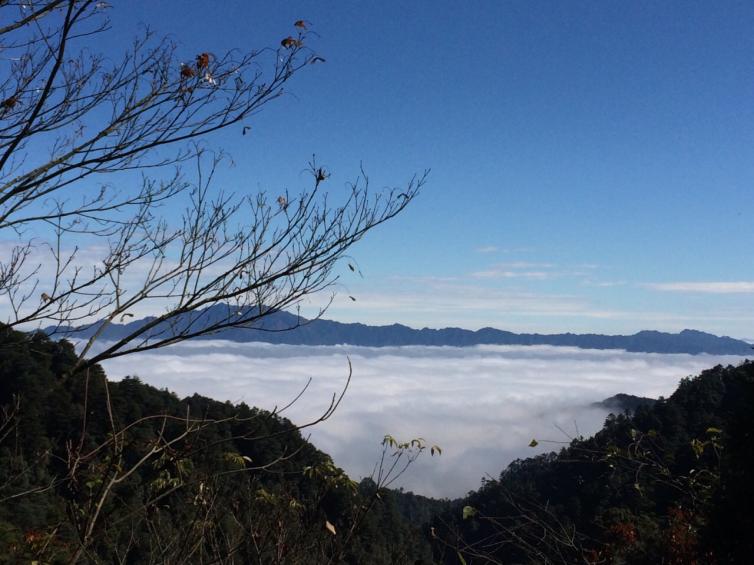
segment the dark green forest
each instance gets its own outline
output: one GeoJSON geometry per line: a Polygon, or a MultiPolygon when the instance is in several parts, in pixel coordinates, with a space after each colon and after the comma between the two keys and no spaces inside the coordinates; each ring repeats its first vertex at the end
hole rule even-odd
{"type": "Polygon", "coordinates": [[[437,538],[446,549],[441,553],[444,563],[662,563],[673,564],[750,563],[754,557],[754,514],[750,506],[754,500],[752,434],[754,427],[754,363],[746,362],[737,367],[714,367],[693,378],[685,378],[670,398],[637,406],[634,414],[611,415],[594,438],[577,438],[559,452],[513,462],[496,480],[490,480],[433,521],[437,538]]]}
{"type": "Polygon", "coordinates": [[[0,338],[0,563],[443,563],[452,564],[513,563],[749,563],[754,552],[751,475],[754,392],[754,363],[714,368],[682,381],[673,396],[637,406],[634,413],[611,415],[594,438],[577,438],[559,451],[514,462],[494,480],[483,480],[480,488],[459,501],[436,500],[389,488],[391,478],[418,456],[431,456],[421,441],[402,443],[386,438],[384,458],[376,476],[355,483],[330,458],[306,441],[302,431],[280,415],[241,404],[223,403],[196,395],[182,399],[132,378],[110,383],[99,366],[73,373],[76,357],[71,344],[4,328],[0,338]]]}
{"type": "Polygon", "coordinates": [[[99,366],[85,374],[69,374],[77,358],[70,343],[52,341],[41,334],[30,335],[4,330],[0,343],[0,404],[2,410],[0,430],[0,562],[81,563],[400,563],[432,558],[420,525],[414,526],[402,516],[417,516],[416,523],[427,522],[436,503],[410,495],[400,500],[394,491],[377,492],[374,481],[353,482],[323,453],[314,448],[289,421],[277,415],[243,405],[218,402],[197,395],[182,399],[132,378],[108,383],[99,366]]]}

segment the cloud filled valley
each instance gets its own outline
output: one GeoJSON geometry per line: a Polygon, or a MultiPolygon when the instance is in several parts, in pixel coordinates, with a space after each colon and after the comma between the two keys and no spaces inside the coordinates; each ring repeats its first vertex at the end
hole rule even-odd
{"type": "Polygon", "coordinates": [[[428,496],[457,497],[478,486],[482,476],[496,477],[510,461],[557,448],[575,434],[589,435],[599,429],[608,411],[589,405],[619,392],[652,397],[672,394],[680,379],[718,364],[736,364],[743,359],[734,356],[637,354],[614,350],[591,350],[545,346],[404,347],[295,346],[217,341],[186,342],[162,350],[113,359],[104,364],[110,378],[117,379],[130,375],[183,396],[195,394],[272,409],[292,401],[311,377],[311,384],[300,399],[282,414],[300,425],[319,416],[346,384],[349,357],[353,366],[353,378],[342,403],[331,419],[308,430],[312,441],[356,479],[370,474],[380,454],[380,441],[387,432],[401,440],[421,437],[443,448],[442,457],[423,456],[397,484],[428,496]],[[533,437],[541,443],[534,449],[527,447],[533,437]]]}

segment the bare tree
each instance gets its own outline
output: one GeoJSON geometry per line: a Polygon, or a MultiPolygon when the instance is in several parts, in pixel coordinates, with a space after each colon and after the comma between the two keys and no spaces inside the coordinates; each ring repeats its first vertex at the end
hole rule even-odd
{"type": "MultiPolygon", "coordinates": [[[[137,531],[151,543],[153,562],[231,562],[245,536],[233,539],[214,517],[227,510],[213,504],[212,489],[228,488],[226,476],[255,475],[291,461],[295,451],[252,463],[230,451],[231,467],[205,477],[189,477],[178,463],[219,448],[202,442],[205,433],[233,424],[244,430],[222,442],[258,442],[271,436],[257,431],[258,419],[277,418],[286,407],[264,415],[209,417],[188,412],[182,418],[165,411],[121,422],[113,408],[108,381],[97,362],[165,346],[229,328],[251,326],[277,310],[297,306],[304,297],[335,285],[334,265],[371,229],[400,213],[420,191],[427,174],[414,177],[404,188],[372,192],[363,169],[356,180],[335,191],[329,172],[312,158],[308,165],[309,185],[305,191],[235,195],[216,186],[217,173],[231,158],[210,144],[214,132],[233,127],[246,136],[251,118],[280,96],[294,75],[325,60],[311,49],[309,23],[300,19],[276,47],[214,54],[203,44],[185,54],[176,42],[146,29],[117,58],[98,49],[110,29],[110,4],[92,0],[0,1],[0,304],[8,348],[18,347],[12,329],[42,329],[61,336],[76,327],[88,327],[88,337],[67,373],[82,377],[68,380],[65,386],[84,387],[80,434],[65,444],[26,456],[18,439],[19,422],[29,399],[17,397],[0,412],[0,443],[13,441],[14,464],[0,488],[0,502],[61,490],[67,502],[69,521],[48,527],[34,555],[47,555],[64,530],[76,534],[73,544],[60,550],[74,563],[86,558],[97,563],[100,539],[119,549],[115,559],[122,562],[131,553],[137,531]],[[161,501],[177,492],[193,498],[185,506],[197,509],[183,540],[176,544],[166,533],[173,527],[154,515],[161,501]],[[129,508],[119,496],[146,469],[163,469],[143,490],[143,498],[129,508]],[[92,347],[108,328],[147,311],[155,315],[100,347],[92,347]],[[88,418],[93,408],[105,412],[107,435],[96,435],[88,418]],[[46,482],[33,480],[34,469],[53,460],[59,468],[46,482]]],[[[348,385],[317,419],[281,431],[288,434],[330,418],[348,385]]],[[[258,515],[258,493],[250,489],[247,522],[258,515]]],[[[283,530],[273,525],[268,536],[251,536],[254,545],[283,530]]]]}
{"type": "Polygon", "coordinates": [[[0,293],[8,313],[5,322],[9,327],[50,327],[59,332],[81,324],[96,324],[81,352],[80,369],[109,358],[157,348],[227,328],[250,326],[271,312],[298,304],[302,298],[334,284],[333,266],[366,232],[399,213],[418,194],[427,174],[413,178],[406,187],[372,194],[364,172],[338,195],[324,193],[329,171],[311,160],[311,188],[299,194],[258,194],[240,197],[217,188],[212,181],[227,156],[207,148],[206,141],[212,133],[235,125],[245,134],[245,121],[283,93],[283,86],[307,66],[324,61],[309,46],[308,22],[294,22],[294,34],[282,39],[279,46],[248,52],[211,53],[202,45],[186,58],[174,41],[145,31],[116,62],[96,51],[96,41],[110,29],[108,3],[89,0],[49,0],[45,2],[0,2],[0,131],[0,233],[5,241],[0,259],[0,293]],[[107,326],[148,310],[160,313],[95,354],[91,347],[107,326]],[[178,222],[163,212],[165,203],[185,208],[178,222]]]}

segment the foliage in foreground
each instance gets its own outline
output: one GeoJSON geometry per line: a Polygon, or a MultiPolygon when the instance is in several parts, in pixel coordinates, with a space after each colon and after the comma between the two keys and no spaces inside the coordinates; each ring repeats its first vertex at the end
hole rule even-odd
{"type": "Polygon", "coordinates": [[[561,451],[513,462],[496,480],[484,480],[481,488],[433,521],[436,560],[446,563],[659,563],[683,565],[714,563],[749,563],[754,555],[754,515],[750,506],[754,498],[752,479],[754,419],[754,363],[746,362],[736,367],[717,366],[693,378],[683,379],[674,395],[650,405],[637,406],[634,414],[610,415],[601,431],[591,438],[577,438],[561,451]]]}
{"type": "MultiPolygon", "coordinates": [[[[36,560],[45,563],[97,562],[142,563],[441,563],[454,564],[513,563],[746,563],[754,553],[751,476],[754,391],[754,363],[714,368],[683,381],[671,397],[607,419],[604,428],[592,438],[577,438],[559,452],[513,462],[496,480],[485,480],[479,490],[456,502],[439,501],[384,488],[385,480],[353,482],[329,458],[306,441],[297,428],[278,414],[195,396],[183,399],[130,378],[110,384],[97,366],[85,374],[69,374],[77,358],[69,344],[5,329],[0,334],[0,552],[6,563],[36,560]]],[[[388,455],[401,445],[388,436],[385,446],[388,455]]]]}
{"type": "Polygon", "coordinates": [[[102,370],[96,366],[86,375],[69,373],[77,358],[70,344],[4,329],[0,339],[0,498],[0,562],[40,561],[46,563],[90,562],[151,563],[410,563],[429,555],[429,546],[400,515],[396,494],[368,480],[356,485],[324,454],[313,447],[289,421],[275,414],[244,405],[217,402],[197,395],[182,399],[132,378],[108,383],[102,370]]]}

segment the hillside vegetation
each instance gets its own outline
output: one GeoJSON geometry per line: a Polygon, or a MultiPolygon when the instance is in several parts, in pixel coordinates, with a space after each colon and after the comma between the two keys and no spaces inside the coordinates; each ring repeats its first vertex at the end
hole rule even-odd
{"type": "MultiPolygon", "coordinates": [[[[32,336],[5,330],[0,335],[0,404],[3,408],[0,437],[0,562],[13,563],[35,560],[46,563],[90,562],[157,563],[401,563],[429,557],[429,545],[400,513],[395,494],[384,489],[376,499],[376,485],[368,480],[355,484],[325,454],[315,449],[287,419],[249,406],[218,402],[196,395],[184,399],[131,378],[105,384],[105,374],[97,366],[86,375],[67,373],[77,358],[68,342],[54,342],[39,333],[32,336]],[[359,535],[348,535],[357,524],[359,535]],[[115,477],[109,495],[104,491],[115,477]],[[82,544],[87,549],[77,556],[82,544]]],[[[413,507],[420,496],[402,502],[403,510],[421,516],[413,507]]]]}
{"type": "Polygon", "coordinates": [[[458,563],[461,555],[466,563],[665,563],[677,564],[750,563],[754,555],[754,518],[750,504],[754,500],[752,435],[754,428],[754,363],[746,362],[737,367],[716,366],[694,378],[683,379],[675,393],[667,399],[635,405],[635,412],[609,416],[602,430],[590,438],[577,438],[561,451],[514,462],[494,480],[484,480],[481,487],[433,522],[438,540],[436,557],[444,563],[458,563]]]}
{"type": "Polygon", "coordinates": [[[41,334],[24,334],[5,328],[0,335],[0,562],[81,563],[448,563],[747,563],[754,553],[751,480],[754,391],[754,363],[711,369],[694,378],[684,379],[672,397],[635,406],[634,412],[610,416],[594,438],[576,438],[559,452],[517,461],[460,501],[435,500],[387,488],[384,478],[392,461],[408,462],[426,446],[387,441],[382,473],[356,483],[303,437],[301,431],[280,415],[241,404],[219,402],[196,395],[182,399],[132,378],[110,383],[97,365],[84,374],[71,374],[76,358],[70,343],[53,341],[41,334]]]}

